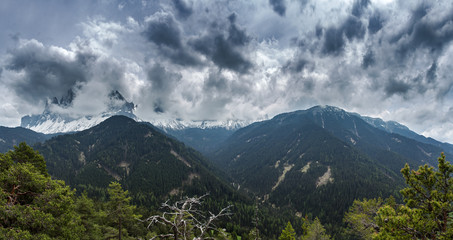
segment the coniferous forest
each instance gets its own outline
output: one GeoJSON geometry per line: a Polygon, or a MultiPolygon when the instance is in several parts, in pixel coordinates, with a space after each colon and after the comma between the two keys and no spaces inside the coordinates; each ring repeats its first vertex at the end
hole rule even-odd
{"type": "Polygon", "coordinates": [[[290,211],[276,211],[272,208],[253,202],[248,196],[222,199],[215,195],[197,194],[190,196],[169,198],[158,206],[139,201],[137,193],[134,197],[117,181],[110,182],[106,188],[100,188],[88,196],[88,186],[83,190],[71,187],[61,180],[53,179],[48,173],[45,160],[40,154],[24,143],[22,143],[13,150],[0,155],[1,209],[0,213],[1,235],[6,239],[278,239],[332,239],[332,233],[339,239],[453,239],[453,167],[442,152],[436,168],[426,165],[413,169],[408,164],[400,171],[406,184],[397,197],[355,200],[338,224],[335,232],[329,232],[316,215],[309,215],[293,217],[290,211]]]}

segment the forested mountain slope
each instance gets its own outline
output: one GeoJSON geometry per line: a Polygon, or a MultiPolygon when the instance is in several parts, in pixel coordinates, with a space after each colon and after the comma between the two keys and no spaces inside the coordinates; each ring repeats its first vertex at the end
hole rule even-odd
{"type": "Polygon", "coordinates": [[[114,116],[94,127],[78,133],[58,136],[44,143],[34,146],[46,159],[49,172],[53,177],[64,180],[72,186],[89,189],[94,188],[106,188],[111,181],[115,180],[121,182],[132,194],[136,199],[146,205],[156,205],[164,197],[210,193],[217,196],[223,196],[227,193],[234,194],[231,188],[223,182],[211,172],[209,163],[196,151],[173,139],[166,136],[148,124],[136,122],[124,116],[114,116]]]}
{"type": "Polygon", "coordinates": [[[355,199],[394,195],[398,196],[398,191],[404,183],[399,172],[406,162],[416,166],[426,163],[434,165],[436,157],[442,150],[438,147],[420,142],[395,134],[380,130],[365,122],[361,117],[334,107],[322,107],[318,106],[307,110],[281,114],[268,121],[258,122],[237,131],[215,152],[210,155],[211,159],[228,172],[238,188],[245,189],[256,194],[264,201],[279,206],[291,206],[301,213],[320,217],[322,221],[332,224],[341,224],[342,216],[355,199]]]}
{"type": "Polygon", "coordinates": [[[13,128],[5,127],[0,126],[0,153],[3,153],[13,149],[13,146],[17,145],[21,142],[26,142],[29,144],[33,144],[39,142],[43,142],[51,137],[51,135],[42,134],[26,128],[18,127],[13,128]]]}

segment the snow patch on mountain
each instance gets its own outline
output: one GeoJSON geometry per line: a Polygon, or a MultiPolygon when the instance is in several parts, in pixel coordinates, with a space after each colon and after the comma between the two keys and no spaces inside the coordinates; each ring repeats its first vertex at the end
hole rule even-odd
{"type": "Polygon", "coordinates": [[[122,95],[117,91],[112,91],[106,96],[107,100],[107,106],[104,112],[97,115],[76,117],[70,114],[54,111],[54,109],[63,109],[70,113],[72,104],[76,94],[70,89],[65,97],[64,95],[59,101],[57,98],[49,99],[47,102],[45,109],[42,114],[36,115],[30,115],[22,117],[21,122],[21,127],[27,128],[37,132],[48,134],[81,131],[92,127],[102,122],[108,118],[115,115],[123,115],[131,118],[137,121],[141,120],[134,115],[135,106],[134,103],[126,101],[122,95]]]}
{"type": "MultiPolygon", "coordinates": [[[[59,101],[56,97],[48,100],[45,109],[42,114],[36,115],[30,115],[22,117],[21,122],[21,127],[27,128],[37,132],[48,134],[71,132],[81,131],[95,126],[109,118],[115,115],[123,115],[138,121],[143,121],[134,114],[135,106],[133,102],[129,102],[117,91],[111,91],[106,98],[106,107],[105,111],[97,115],[85,116],[74,116],[70,115],[72,103],[76,95],[72,90],[69,90],[66,96],[63,96],[59,101]],[[54,108],[60,110],[55,112],[54,108]]],[[[148,122],[164,131],[171,130],[182,130],[190,128],[208,129],[217,128],[223,128],[229,130],[235,130],[247,126],[254,121],[234,120],[221,121],[211,120],[190,121],[178,119],[154,119],[148,122]]]]}

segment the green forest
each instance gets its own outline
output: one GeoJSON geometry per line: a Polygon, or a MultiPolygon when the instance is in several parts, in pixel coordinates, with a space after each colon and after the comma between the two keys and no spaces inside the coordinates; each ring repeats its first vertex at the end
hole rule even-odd
{"type": "Polygon", "coordinates": [[[277,213],[259,204],[224,201],[217,202],[208,194],[183,197],[162,202],[159,207],[147,207],[132,197],[124,186],[115,181],[110,182],[103,197],[89,197],[86,191],[80,191],[67,185],[64,181],[52,179],[47,170],[45,159],[28,145],[22,143],[11,151],[0,155],[0,232],[2,239],[280,239],[375,239],[453,239],[453,167],[446,159],[443,153],[438,159],[438,164],[436,168],[425,165],[413,170],[408,164],[400,171],[407,185],[400,191],[399,196],[382,199],[356,199],[339,225],[343,227],[335,233],[328,232],[317,216],[281,217],[292,213],[283,211],[277,213]]]}

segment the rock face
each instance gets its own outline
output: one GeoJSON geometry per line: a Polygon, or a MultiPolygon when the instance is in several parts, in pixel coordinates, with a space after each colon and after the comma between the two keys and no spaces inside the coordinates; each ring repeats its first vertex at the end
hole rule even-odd
{"type": "Polygon", "coordinates": [[[126,116],[135,120],[139,120],[133,112],[135,108],[134,102],[129,102],[116,90],[112,91],[106,96],[107,100],[107,105],[105,111],[96,115],[90,116],[75,117],[65,114],[52,111],[52,106],[57,106],[63,109],[67,109],[71,107],[76,94],[70,89],[68,93],[59,100],[55,97],[47,101],[45,109],[42,114],[36,115],[28,115],[21,118],[21,127],[27,128],[37,132],[48,134],[82,131],[94,126],[102,122],[111,116],[120,115],[126,116]]]}

